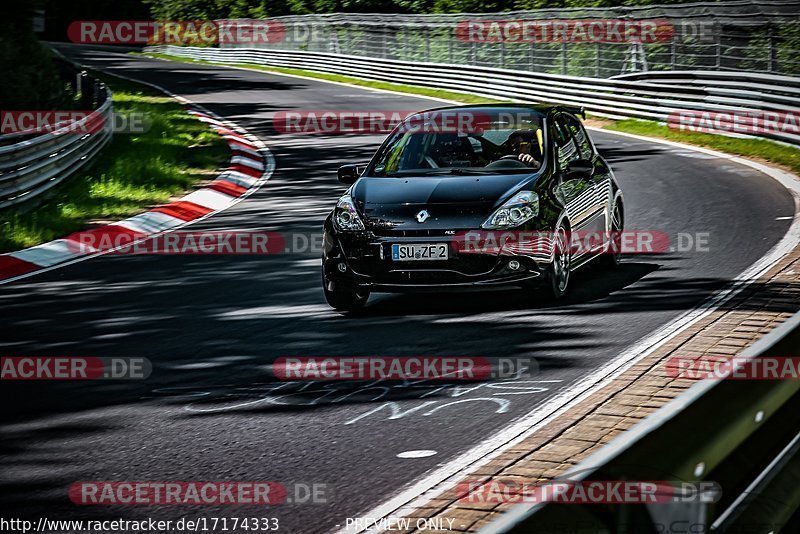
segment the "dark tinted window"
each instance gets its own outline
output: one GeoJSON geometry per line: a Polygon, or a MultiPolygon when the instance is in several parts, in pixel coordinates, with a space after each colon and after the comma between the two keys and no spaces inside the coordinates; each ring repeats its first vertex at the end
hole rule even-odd
{"type": "Polygon", "coordinates": [[[562,114],[561,117],[569,132],[574,139],[579,150],[581,159],[591,159],[593,154],[593,150],[586,131],[578,119],[570,115],[562,114]]]}
{"type": "Polygon", "coordinates": [[[370,172],[371,176],[389,176],[405,173],[409,175],[442,175],[450,169],[478,172],[482,169],[489,173],[531,172],[540,169],[543,159],[542,149],[544,121],[542,113],[528,108],[481,108],[476,107],[438,110],[416,114],[407,118],[395,129],[379,152],[375,163],[370,172]],[[520,163],[518,167],[495,165],[503,159],[518,159],[530,156],[531,162],[520,163]]]}
{"type": "Polygon", "coordinates": [[[554,131],[555,151],[558,169],[562,171],[566,170],[568,163],[581,157],[579,152],[568,127],[563,120],[564,115],[558,115],[554,123],[554,131]]]}

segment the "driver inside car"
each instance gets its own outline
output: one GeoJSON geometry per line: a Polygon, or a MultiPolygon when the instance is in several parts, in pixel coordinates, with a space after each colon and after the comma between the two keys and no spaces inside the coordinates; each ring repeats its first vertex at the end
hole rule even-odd
{"type": "Polygon", "coordinates": [[[518,130],[509,136],[508,140],[503,144],[507,147],[509,154],[504,158],[511,159],[511,156],[515,156],[520,162],[524,163],[530,167],[537,168],[540,166],[541,154],[536,134],[533,130],[518,130]]]}

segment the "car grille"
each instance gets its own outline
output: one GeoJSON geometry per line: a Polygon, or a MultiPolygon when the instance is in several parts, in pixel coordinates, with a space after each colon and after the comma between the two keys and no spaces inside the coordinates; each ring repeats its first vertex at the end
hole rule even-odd
{"type": "MultiPolygon", "coordinates": [[[[442,280],[464,277],[464,281],[468,281],[470,275],[479,275],[489,272],[497,266],[498,257],[487,255],[468,255],[454,256],[447,260],[441,261],[419,262],[398,262],[391,260],[391,254],[387,247],[383,260],[376,255],[369,257],[348,258],[352,268],[358,273],[388,280],[408,281],[410,276],[431,277],[438,277],[442,280]]],[[[387,243],[382,246],[389,247],[387,243]]]]}

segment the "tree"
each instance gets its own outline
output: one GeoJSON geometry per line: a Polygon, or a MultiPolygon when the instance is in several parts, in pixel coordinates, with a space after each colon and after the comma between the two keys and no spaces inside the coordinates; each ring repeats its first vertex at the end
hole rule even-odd
{"type": "Polygon", "coordinates": [[[66,96],[64,85],[60,79],[50,52],[41,45],[33,32],[32,20],[34,6],[23,2],[16,2],[7,6],[4,11],[4,16],[0,21],[0,68],[5,75],[6,83],[0,84],[0,101],[4,110],[17,109],[49,109],[59,105],[66,96]]]}

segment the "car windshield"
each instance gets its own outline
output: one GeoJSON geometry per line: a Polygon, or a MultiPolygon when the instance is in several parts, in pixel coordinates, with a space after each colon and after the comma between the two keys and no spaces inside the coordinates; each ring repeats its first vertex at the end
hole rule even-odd
{"type": "Polygon", "coordinates": [[[368,175],[377,176],[417,175],[425,176],[485,174],[533,173],[543,166],[544,142],[543,116],[535,110],[524,108],[463,108],[421,113],[408,117],[392,134],[379,153],[368,175]]]}

